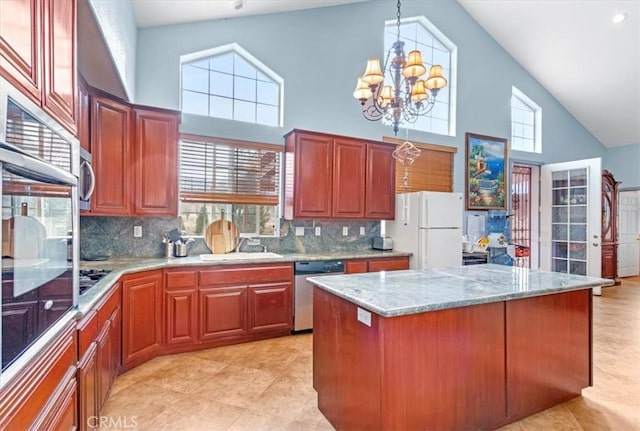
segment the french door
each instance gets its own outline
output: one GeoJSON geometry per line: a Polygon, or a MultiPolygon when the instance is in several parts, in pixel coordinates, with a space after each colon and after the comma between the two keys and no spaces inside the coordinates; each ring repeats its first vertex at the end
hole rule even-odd
{"type": "MultiPolygon", "coordinates": [[[[544,270],[597,277],[601,276],[601,201],[601,158],[596,158],[569,162],[543,165],[541,169],[541,188],[540,267],[544,270]]],[[[600,288],[594,288],[594,294],[600,294],[600,288]]]]}
{"type": "Polygon", "coordinates": [[[640,191],[624,191],[619,193],[618,204],[618,276],[622,277],[635,276],[640,274],[640,191]]]}

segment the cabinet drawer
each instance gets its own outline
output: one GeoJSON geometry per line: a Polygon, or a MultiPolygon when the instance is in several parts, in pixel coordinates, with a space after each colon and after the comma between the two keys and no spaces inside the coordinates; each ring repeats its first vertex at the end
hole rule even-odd
{"type": "Polygon", "coordinates": [[[238,266],[205,270],[200,270],[199,273],[200,286],[255,283],[281,281],[290,281],[293,277],[293,273],[292,264],[277,264],[275,265],[245,266],[238,266]]]}
{"type": "Polygon", "coordinates": [[[96,310],[91,310],[82,320],[78,322],[78,358],[82,358],[97,336],[98,328],[97,322],[98,322],[96,310]]]}
{"type": "Polygon", "coordinates": [[[165,277],[165,287],[169,289],[173,288],[177,288],[192,287],[196,286],[197,280],[197,274],[195,270],[191,270],[187,271],[179,270],[181,271],[167,271],[165,277]]]}
{"type": "Polygon", "coordinates": [[[120,283],[118,283],[114,286],[113,286],[111,291],[105,299],[96,307],[98,315],[97,327],[100,329],[104,326],[105,322],[110,318],[114,311],[121,302],[120,295],[121,292],[120,283]]]}
{"type": "Polygon", "coordinates": [[[387,271],[396,270],[400,270],[409,269],[409,265],[408,258],[402,257],[398,258],[379,260],[375,260],[369,261],[368,268],[369,272],[387,271]]]}
{"type": "Polygon", "coordinates": [[[364,273],[368,272],[368,264],[366,260],[357,261],[353,261],[349,260],[345,262],[345,271],[347,274],[364,273]]]}

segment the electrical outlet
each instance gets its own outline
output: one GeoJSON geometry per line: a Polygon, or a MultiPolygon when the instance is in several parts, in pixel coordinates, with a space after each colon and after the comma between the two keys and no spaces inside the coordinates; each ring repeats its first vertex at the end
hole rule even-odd
{"type": "Polygon", "coordinates": [[[296,227],[295,230],[295,235],[298,236],[304,236],[304,227],[296,227]]]}
{"type": "Polygon", "coordinates": [[[134,234],[133,234],[135,238],[139,238],[142,237],[142,226],[134,226],[134,234]]]}
{"type": "Polygon", "coordinates": [[[366,234],[365,229],[364,225],[363,227],[362,225],[360,228],[360,235],[363,236],[366,234]]]}
{"type": "Polygon", "coordinates": [[[322,227],[319,226],[315,227],[315,234],[316,236],[320,236],[321,234],[321,228],[322,227]]]}
{"type": "Polygon", "coordinates": [[[348,226],[344,226],[342,230],[342,235],[344,236],[348,236],[349,232],[349,230],[348,226]]]}

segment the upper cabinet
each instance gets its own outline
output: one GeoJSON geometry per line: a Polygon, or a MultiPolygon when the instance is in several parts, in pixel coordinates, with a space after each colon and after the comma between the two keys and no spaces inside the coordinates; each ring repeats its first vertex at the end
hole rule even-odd
{"type": "Polygon", "coordinates": [[[285,172],[284,215],[286,219],[324,219],[328,218],[341,219],[394,219],[395,211],[395,161],[392,156],[394,145],[354,138],[298,130],[294,130],[285,136],[285,172]]]}
{"type": "Polygon", "coordinates": [[[76,47],[76,0],[12,0],[0,2],[0,74],[33,100],[72,133],[76,134],[78,109],[76,98],[77,94],[76,47]]]}
{"type": "MultiPolygon", "coordinates": [[[[89,145],[82,145],[91,149],[96,180],[96,186],[92,197],[90,213],[84,215],[144,216],[177,216],[177,157],[179,112],[133,105],[120,100],[109,97],[97,91],[90,90],[89,105],[89,145]]],[[[84,130],[88,126],[82,125],[79,130],[84,130]]]]}

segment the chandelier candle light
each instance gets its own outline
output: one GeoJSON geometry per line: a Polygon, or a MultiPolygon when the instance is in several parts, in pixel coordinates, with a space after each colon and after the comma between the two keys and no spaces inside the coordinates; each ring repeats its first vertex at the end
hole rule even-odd
{"type": "Polygon", "coordinates": [[[371,121],[377,121],[381,119],[386,123],[391,124],[396,135],[402,122],[414,123],[419,116],[427,114],[433,109],[438,92],[447,85],[447,80],[442,73],[442,65],[432,65],[426,80],[420,78],[425,74],[426,70],[422,60],[422,53],[418,50],[409,51],[407,60],[404,51],[404,42],[400,40],[401,8],[401,1],[397,1],[397,39],[389,50],[385,61],[384,70],[388,70],[391,77],[391,85],[385,85],[383,72],[378,58],[370,58],[367,63],[366,70],[363,76],[358,78],[356,87],[353,96],[360,101],[364,117],[371,121]]]}

